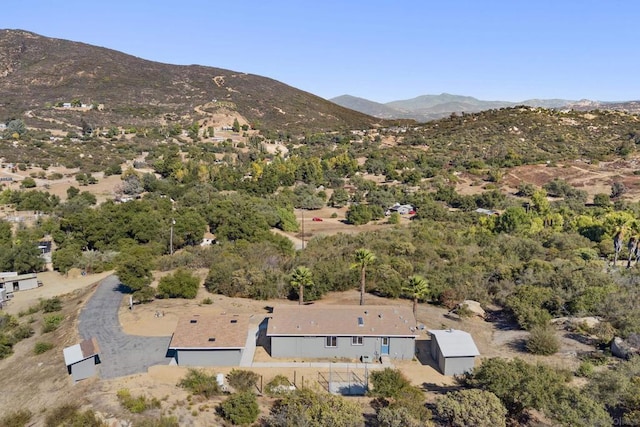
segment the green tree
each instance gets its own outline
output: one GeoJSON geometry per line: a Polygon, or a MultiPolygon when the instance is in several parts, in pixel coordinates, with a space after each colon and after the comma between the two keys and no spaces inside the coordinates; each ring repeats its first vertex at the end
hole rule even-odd
{"type": "Polygon", "coordinates": [[[152,255],[149,249],[137,245],[126,248],[116,257],[116,274],[121,282],[133,292],[139,291],[144,287],[149,285],[152,280],[152,272],[153,260],[152,255]]]}
{"type": "Polygon", "coordinates": [[[171,298],[181,298],[192,299],[196,297],[200,284],[200,280],[189,271],[183,268],[178,268],[174,273],[163,277],[159,280],[158,291],[161,296],[171,298]]]}
{"type": "Polygon", "coordinates": [[[23,188],[34,188],[36,187],[36,183],[34,179],[30,177],[25,177],[21,182],[20,187],[23,188]]]}
{"type": "Polygon", "coordinates": [[[368,205],[360,204],[354,204],[348,207],[345,217],[348,223],[356,225],[363,225],[369,223],[373,218],[373,214],[370,207],[368,205]]]}
{"type": "Polygon", "coordinates": [[[234,425],[246,425],[254,423],[257,419],[259,414],[259,408],[255,394],[252,392],[243,392],[233,394],[221,403],[220,407],[223,417],[234,425]]]}
{"type": "Polygon", "coordinates": [[[437,399],[435,407],[435,413],[449,426],[454,427],[483,426],[502,427],[506,426],[506,418],[507,410],[497,396],[493,393],[489,391],[474,389],[451,392],[437,399]]]}
{"type": "Polygon", "coordinates": [[[299,299],[299,303],[301,306],[304,302],[304,288],[313,286],[313,282],[312,273],[310,269],[304,266],[297,266],[292,275],[290,283],[295,288],[297,288],[299,299]]]}
{"type": "Polygon", "coordinates": [[[340,208],[346,205],[349,200],[349,196],[347,191],[343,188],[336,188],[333,192],[329,200],[329,206],[340,208]]]}
{"type": "Polygon", "coordinates": [[[239,122],[237,118],[234,118],[234,121],[232,127],[233,132],[239,132],[240,130],[240,126],[239,122]]]}
{"type": "Polygon", "coordinates": [[[366,268],[370,265],[375,262],[376,256],[369,249],[361,248],[355,251],[355,263],[351,264],[351,268],[360,268],[360,305],[364,305],[364,296],[366,289],[366,268]]]}
{"type": "Polygon", "coordinates": [[[412,275],[409,279],[406,285],[401,289],[404,295],[411,298],[413,302],[413,313],[417,321],[417,305],[419,300],[424,300],[430,296],[430,291],[428,281],[424,277],[417,275],[412,275]]]}

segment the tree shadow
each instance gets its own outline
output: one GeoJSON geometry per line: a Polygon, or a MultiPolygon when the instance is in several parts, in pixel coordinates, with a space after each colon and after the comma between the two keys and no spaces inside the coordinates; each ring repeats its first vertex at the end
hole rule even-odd
{"type": "Polygon", "coordinates": [[[495,325],[496,328],[503,331],[516,330],[522,330],[511,314],[504,310],[486,310],[485,320],[495,325]]]}
{"type": "Polygon", "coordinates": [[[421,384],[421,387],[424,391],[429,392],[436,394],[442,395],[446,394],[450,392],[457,391],[464,389],[464,386],[460,385],[442,385],[431,383],[425,382],[421,384]]]}
{"type": "Polygon", "coordinates": [[[570,339],[585,345],[596,347],[597,343],[596,340],[588,336],[581,334],[573,332],[568,332],[564,334],[563,333],[563,337],[570,339]]]}
{"type": "Polygon", "coordinates": [[[522,353],[526,353],[528,352],[526,347],[527,341],[526,339],[522,338],[517,338],[507,343],[507,347],[514,351],[522,353]]]}

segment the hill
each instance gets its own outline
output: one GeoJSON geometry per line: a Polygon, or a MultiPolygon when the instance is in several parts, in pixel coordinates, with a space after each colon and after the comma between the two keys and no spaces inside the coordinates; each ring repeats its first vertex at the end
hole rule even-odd
{"type": "Polygon", "coordinates": [[[599,109],[622,111],[632,113],[640,113],[640,101],[618,102],[606,102],[586,100],[579,101],[560,99],[530,99],[519,102],[501,101],[490,101],[482,100],[472,97],[443,93],[438,95],[423,95],[410,99],[393,101],[386,103],[378,103],[361,98],[345,95],[331,99],[331,101],[348,108],[373,116],[386,119],[412,119],[420,122],[424,122],[446,117],[454,113],[472,113],[495,109],[512,107],[520,105],[553,109],[574,109],[584,111],[599,109]]]}
{"type": "Polygon", "coordinates": [[[235,111],[255,127],[264,130],[308,131],[347,128],[368,128],[378,123],[378,119],[344,108],[312,94],[299,90],[275,80],[256,75],[197,65],[184,66],[165,64],[146,60],[112,50],[82,43],[45,37],[22,30],[0,30],[0,116],[2,120],[23,115],[27,111],[35,111],[38,116],[50,119],[76,120],[75,125],[79,122],[81,113],[55,110],[50,107],[76,100],[83,104],[104,106],[99,115],[97,111],[85,112],[96,126],[124,125],[145,126],[160,125],[177,118],[194,121],[198,118],[194,110],[198,107],[207,112],[223,109],[235,111]]]}

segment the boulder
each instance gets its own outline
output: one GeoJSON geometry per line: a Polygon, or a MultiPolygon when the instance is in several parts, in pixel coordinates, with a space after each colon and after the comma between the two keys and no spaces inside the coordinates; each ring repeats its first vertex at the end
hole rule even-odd
{"type": "Polygon", "coordinates": [[[485,310],[482,308],[479,302],[472,300],[465,300],[458,304],[458,307],[462,307],[466,305],[468,310],[475,314],[476,315],[484,319],[486,314],[485,310]]]}
{"type": "Polygon", "coordinates": [[[632,334],[625,340],[619,337],[615,337],[612,341],[611,346],[611,353],[615,356],[624,359],[630,359],[633,355],[640,354],[640,334],[632,334]]]}

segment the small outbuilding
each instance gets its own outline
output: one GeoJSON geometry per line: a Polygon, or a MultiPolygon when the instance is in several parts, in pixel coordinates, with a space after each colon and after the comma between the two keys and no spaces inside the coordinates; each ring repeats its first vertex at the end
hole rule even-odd
{"type": "Polygon", "coordinates": [[[100,363],[99,348],[96,338],[92,338],[83,341],[80,343],[63,349],[64,357],[68,372],[72,377],[75,383],[76,382],[96,375],[97,371],[96,365],[100,363]]]}
{"type": "Polygon", "coordinates": [[[8,292],[20,291],[37,288],[37,287],[41,286],[41,282],[38,281],[36,273],[21,274],[20,276],[17,272],[0,272],[0,288],[4,289],[8,292]]]}
{"type": "Polygon", "coordinates": [[[173,352],[176,363],[181,366],[239,366],[245,347],[248,333],[249,321],[248,316],[225,314],[217,315],[193,315],[180,318],[169,345],[169,350],[173,352]]]}
{"type": "Polygon", "coordinates": [[[430,330],[428,331],[431,336],[431,356],[436,361],[441,372],[445,375],[459,375],[472,370],[475,365],[475,358],[480,355],[477,347],[473,339],[469,333],[460,330],[450,329],[445,330],[430,330]]]}

